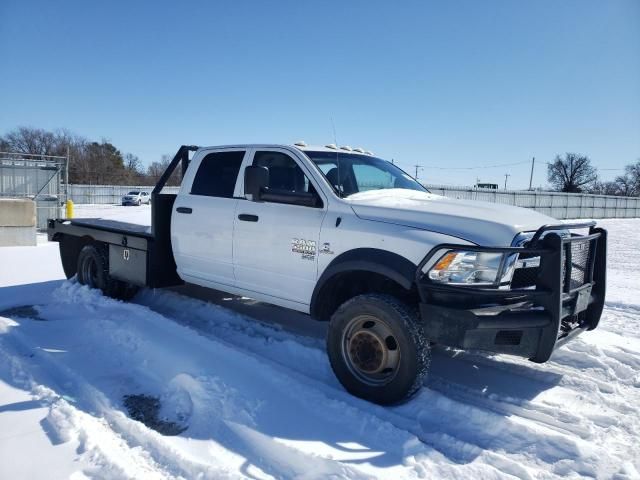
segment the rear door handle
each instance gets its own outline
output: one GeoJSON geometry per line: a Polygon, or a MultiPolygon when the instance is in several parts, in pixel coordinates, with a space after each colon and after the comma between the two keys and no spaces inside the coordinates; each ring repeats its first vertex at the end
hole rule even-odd
{"type": "Polygon", "coordinates": [[[259,219],[260,218],[256,215],[248,214],[239,214],[238,217],[238,219],[242,221],[257,222],[259,219]]]}
{"type": "Polygon", "coordinates": [[[176,210],[178,213],[191,214],[192,212],[192,208],[188,207],[177,207],[176,210]]]}

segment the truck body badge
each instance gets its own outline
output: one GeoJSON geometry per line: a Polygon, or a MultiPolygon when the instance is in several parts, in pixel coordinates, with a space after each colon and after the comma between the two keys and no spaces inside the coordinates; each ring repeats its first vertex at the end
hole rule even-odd
{"type": "Polygon", "coordinates": [[[323,243],[322,247],[319,251],[319,253],[331,255],[335,253],[331,250],[329,242],[324,242],[326,243],[323,243]]]}
{"type": "Polygon", "coordinates": [[[125,261],[129,261],[130,257],[130,250],[128,249],[124,249],[123,252],[123,258],[125,261]]]}
{"type": "Polygon", "coordinates": [[[313,240],[309,240],[297,238],[293,238],[291,244],[291,250],[293,253],[297,253],[301,254],[301,258],[305,260],[314,260],[316,255],[316,242],[313,240]]]}

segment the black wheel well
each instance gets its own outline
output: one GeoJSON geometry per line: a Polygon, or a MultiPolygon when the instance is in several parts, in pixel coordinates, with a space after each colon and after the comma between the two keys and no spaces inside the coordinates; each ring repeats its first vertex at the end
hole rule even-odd
{"type": "Polygon", "coordinates": [[[63,269],[67,278],[73,277],[77,272],[78,255],[84,246],[95,243],[95,239],[89,236],[78,237],[76,236],[61,234],[57,234],[53,238],[54,241],[58,241],[61,257],[63,269]]]}
{"type": "Polygon", "coordinates": [[[339,306],[348,300],[356,296],[367,293],[389,294],[411,306],[417,306],[419,302],[419,297],[414,284],[407,288],[384,274],[367,270],[347,270],[335,274],[325,281],[315,297],[311,310],[312,315],[316,320],[328,321],[339,306]]]}

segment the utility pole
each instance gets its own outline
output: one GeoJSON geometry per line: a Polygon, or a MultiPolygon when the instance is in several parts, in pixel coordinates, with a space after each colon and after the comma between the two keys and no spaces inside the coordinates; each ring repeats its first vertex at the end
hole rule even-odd
{"type": "Polygon", "coordinates": [[[532,157],[531,172],[530,177],[529,190],[532,190],[532,180],[534,171],[535,161],[535,157],[532,157]]]}
{"type": "Polygon", "coordinates": [[[505,173],[505,182],[504,187],[505,191],[507,189],[507,185],[508,177],[512,175],[509,175],[511,174],[505,173]]]}
{"type": "Polygon", "coordinates": [[[416,164],[415,166],[414,164],[415,170],[415,177],[414,177],[417,182],[418,179],[418,170],[424,167],[421,165],[416,164]]]}

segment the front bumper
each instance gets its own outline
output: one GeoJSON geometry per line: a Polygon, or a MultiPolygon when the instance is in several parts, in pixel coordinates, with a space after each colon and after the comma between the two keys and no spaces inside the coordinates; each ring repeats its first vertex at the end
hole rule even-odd
{"type": "Polygon", "coordinates": [[[587,224],[542,226],[526,247],[462,247],[466,249],[484,252],[518,253],[522,256],[540,256],[540,264],[530,286],[506,290],[465,286],[449,286],[430,281],[421,271],[435,253],[447,248],[462,248],[458,245],[441,245],[434,248],[417,269],[417,286],[421,298],[420,311],[427,338],[436,343],[463,349],[477,349],[522,356],[537,362],[547,362],[555,348],[583,331],[596,328],[603,310],[606,282],[606,255],[607,237],[606,230],[594,227],[595,223],[587,224]],[[589,226],[589,235],[572,235],[564,238],[553,232],[561,229],[582,228],[589,226]],[[585,262],[576,264],[571,257],[580,254],[585,262]]]}

